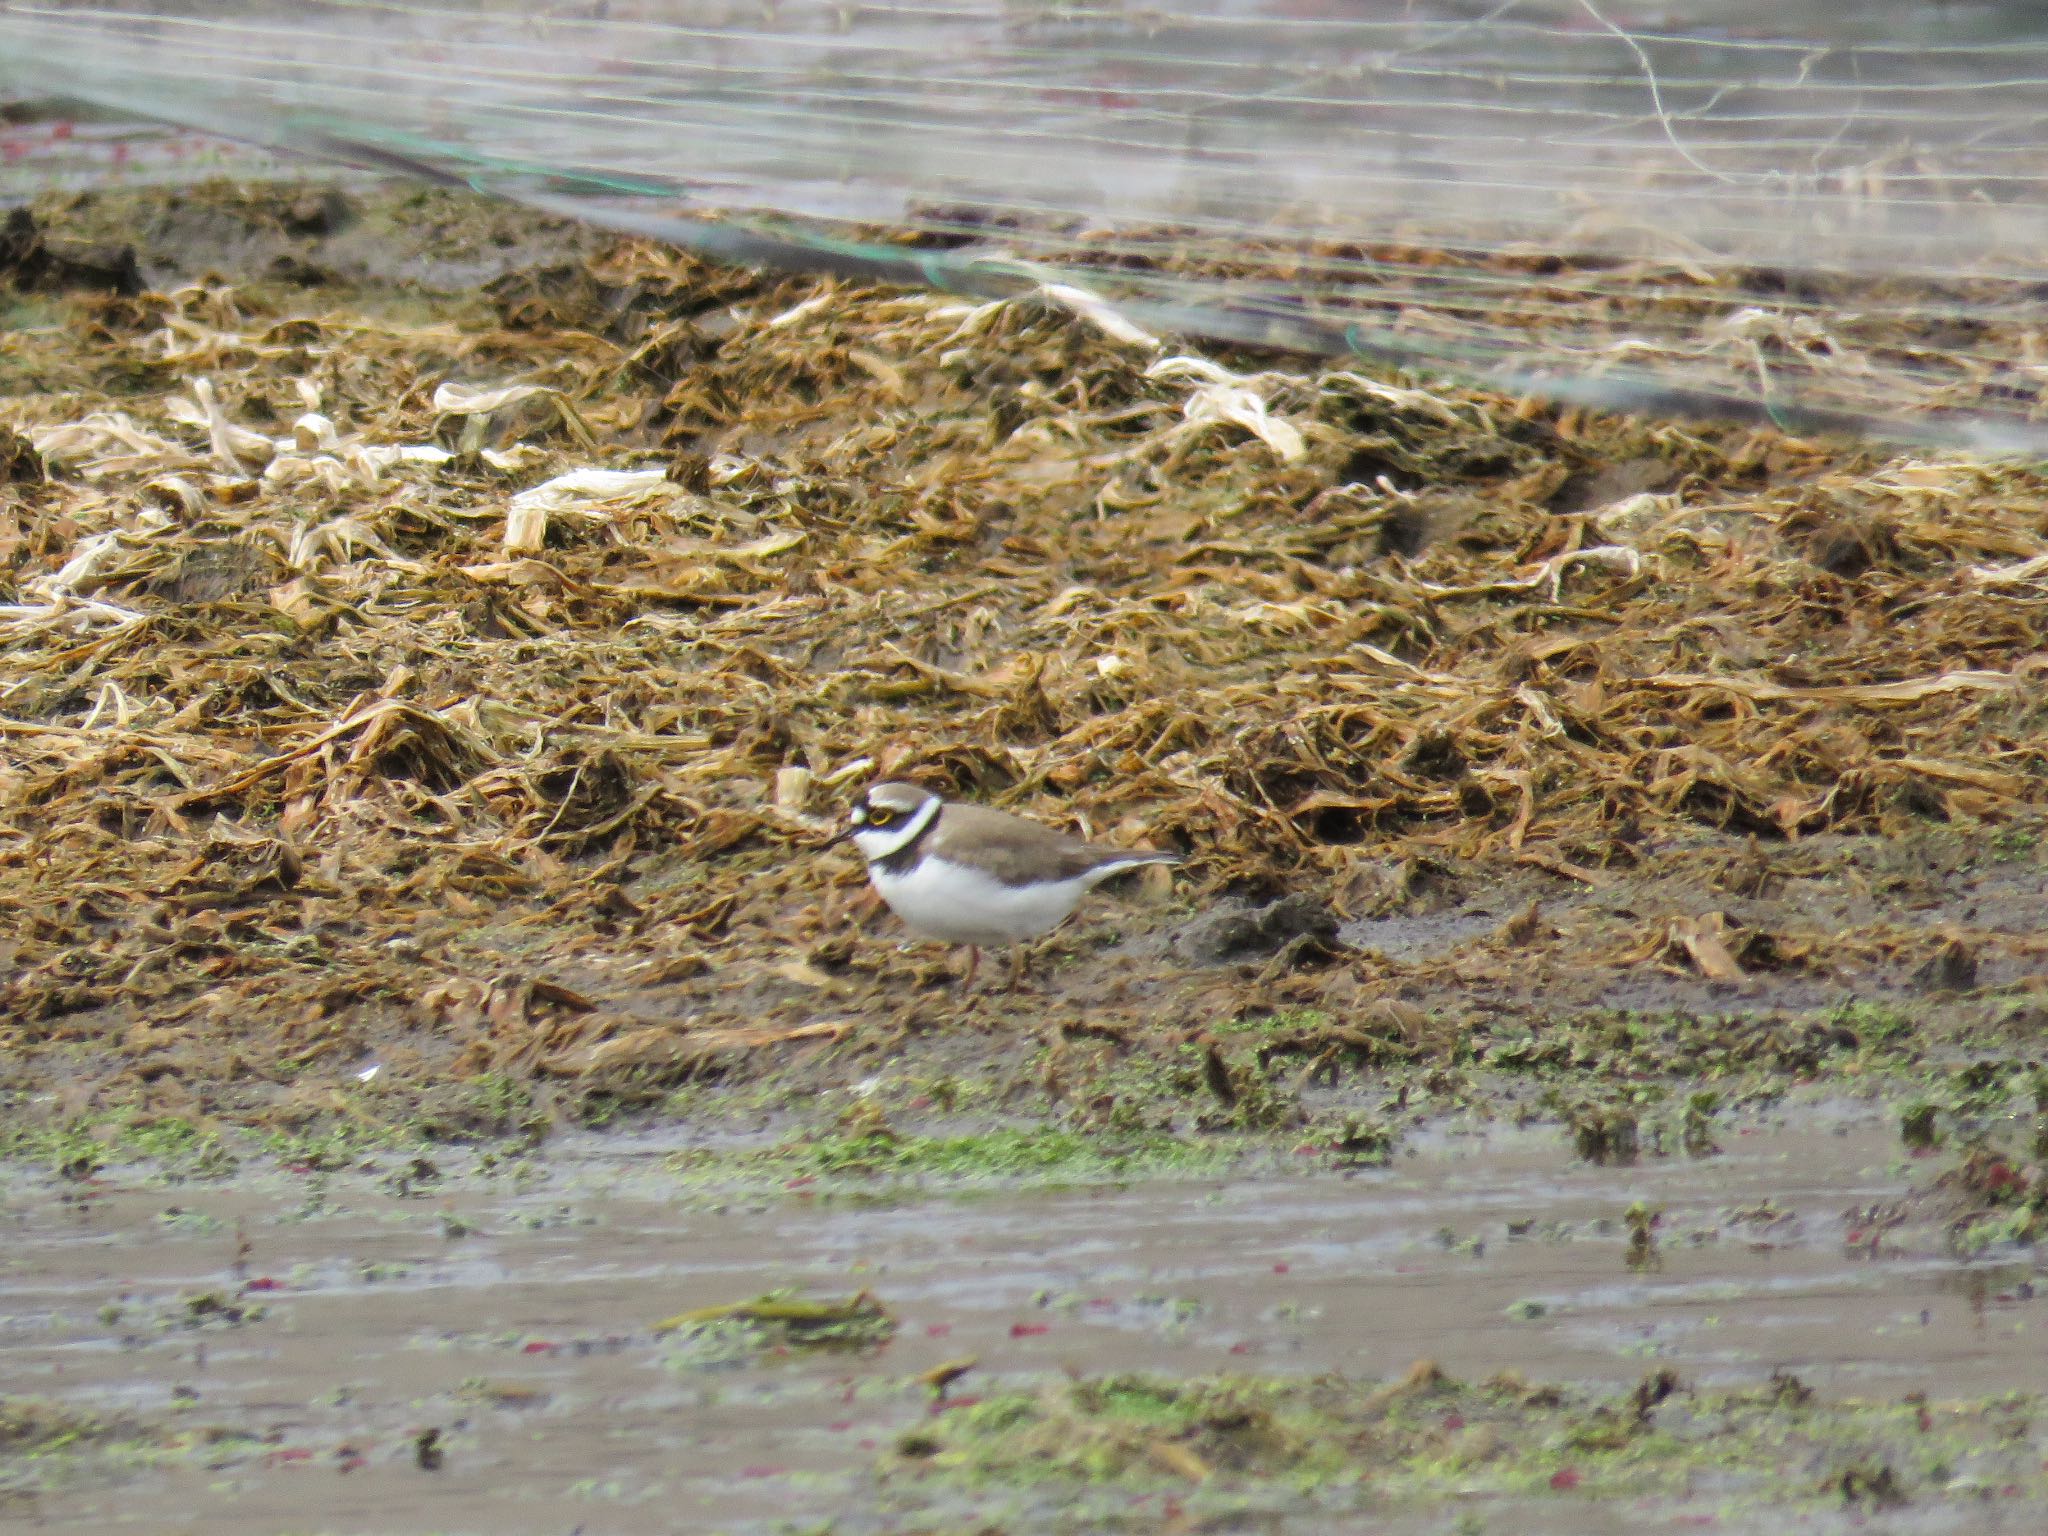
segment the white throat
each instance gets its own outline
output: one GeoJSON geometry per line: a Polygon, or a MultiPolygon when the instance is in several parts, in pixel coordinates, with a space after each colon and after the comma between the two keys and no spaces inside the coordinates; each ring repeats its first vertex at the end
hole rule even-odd
{"type": "Polygon", "coordinates": [[[852,839],[867,861],[872,864],[902,849],[918,837],[943,808],[943,802],[935,797],[927,800],[903,821],[886,828],[862,827],[852,832],[852,839]]]}

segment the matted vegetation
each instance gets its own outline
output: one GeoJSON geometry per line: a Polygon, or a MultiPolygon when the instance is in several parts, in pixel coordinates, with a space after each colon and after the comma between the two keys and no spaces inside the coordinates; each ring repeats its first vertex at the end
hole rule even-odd
{"type": "Polygon", "coordinates": [[[1297,1126],[1299,1090],[1402,1067],[1647,1077],[1815,1069],[2036,1040],[2044,886],[2034,838],[2048,793],[2048,486],[2036,472],[1728,430],[1626,421],[1265,356],[1181,353],[1057,294],[986,305],[728,269],[425,192],[306,197],[229,190],[48,205],[0,347],[0,952],[8,1098],[25,1123],[136,1114],[214,1125],[429,1121],[442,1134],[543,1128],[552,1114],[651,1105],[688,1080],[856,1081],[884,1061],[1028,1088],[1078,1126],[1156,1123],[1162,1098],[1251,1125],[1297,1126]],[[818,851],[852,789],[881,772],[1188,857],[1177,879],[1086,909],[1018,996],[960,994],[948,958],[862,909],[857,860],[818,851]],[[65,241],[137,236],[154,292],[134,287],[65,241]],[[390,250],[382,276],[321,265],[369,228],[390,250]],[[496,266],[480,295],[436,300],[412,278],[496,266]],[[204,233],[227,228],[247,271],[207,276],[204,233]],[[1116,1086],[1140,1062],[1151,1099],[1116,1086]],[[1020,1069],[1013,1034],[1044,1046],[1020,1069]]]}
{"type": "Polygon", "coordinates": [[[900,1438],[886,1472],[892,1480],[1057,1491],[1110,1529],[1123,1528],[1133,1486],[1212,1518],[1250,1506],[1271,1518],[1396,1513],[1461,1500],[1476,1531],[1488,1516],[1562,1531],[1617,1503],[1679,1523],[1717,1524],[1727,1512],[1766,1507],[1830,1527],[1901,1507],[1972,1508],[2043,1497],[2036,1400],[2019,1394],[1983,1402],[1825,1400],[1788,1373],[1750,1390],[1696,1389],[1669,1370],[1651,1372],[1630,1392],[1591,1392],[1530,1383],[1509,1372],[1482,1383],[1457,1382],[1422,1360],[1397,1382],[1366,1383],[1331,1374],[1306,1381],[1227,1377],[1174,1381],[1145,1377],[1088,1378],[984,1398],[900,1438]]]}

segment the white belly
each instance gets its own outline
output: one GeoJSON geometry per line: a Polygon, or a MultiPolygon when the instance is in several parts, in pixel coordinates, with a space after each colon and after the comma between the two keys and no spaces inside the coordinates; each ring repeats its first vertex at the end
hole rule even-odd
{"type": "Polygon", "coordinates": [[[924,857],[906,875],[893,875],[877,866],[869,870],[877,892],[904,923],[922,936],[948,942],[990,947],[1019,942],[1050,931],[1069,915],[1090,882],[1080,879],[1053,884],[1008,886],[979,871],[935,857],[924,857]]]}

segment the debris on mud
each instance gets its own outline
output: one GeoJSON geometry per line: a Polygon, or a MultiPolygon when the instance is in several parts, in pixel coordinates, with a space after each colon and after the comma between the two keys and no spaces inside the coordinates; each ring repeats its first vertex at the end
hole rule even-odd
{"type": "Polygon", "coordinates": [[[24,291],[49,290],[99,291],[133,298],[145,290],[134,247],[125,245],[91,248],[68,242],[51,242],[29,208],[15,207],[0,222],[0,282],[24,291]]]}
{"type": "Polygon", "coordinates": [[[1327,958],[1336,952],[1340,923],[1336,914],[1312,897],[1297,892],[1256,908],[1228,907],[1197,917],[1174,935],[1174,948],[1192,963],[1215,964],[1252,957],[1283,956],[1281,963],[1327,958]]]}
{"type": "MultiPolygon", "coordinates": [[[[2029,1258],[2048,1229],[2048,1075],[2032,1060],[1985,1058],[1928,1083],[1931,1094],[1908,1102],[1898,1114],[1898,1140],[1909,1156],[1929,1166],[1912,1191],[1899,1200],[1849,1210],[1851,1245],[1871,1254],[1930,1250],[1968,1260],[2007,1255],[2029,1258]]],[[[2024,1284],[2029,1297],[2036,1288],[2031,1280],[2024,1284]]]]}
{"type": "Polygon", "coordinates": [[[676,1334],[688,1338],[721,1330],[744,1330],[763,1347],[820,1348],[863,1348],[884,1342],[896,1332],[897,1321],[873,1293],[864,1290],[843,1302],[814,1302],[779,1292],[749,1301],[703,1307],[669,1317],[652,1325],[656,1334],[676,1334]]]}
{"type": "MultiPolygon", "coordinates": [[[[1330,1374],[1309,1380],[1223,1377],[1171,1380],[1142,1376],[1090,1377],[986,1397],[900,1439],[889,1473],[892,1480],[1061,1486],[1071,1518],[1084,1518],[1098,1497],[1126,1504],[1139,1490],[1176,1490],[1197,1514],[1192,1486],[1216,1508],[1254,1487],[1293,1489],[1294,1513],[1433,1506],[1451,1486],[1467,1506],[1512,1511],[1529,1499],[1612,1505],[1620,1500],[1682,1520],[1696,1505],[1710,1522],[1730,1499],[1790,1516],[1851,1506],[1977,1509],[1984,1498],[2036,1501],[2048,1496],[2038,1404],[2011,1396],[1980,1403],[1889,1402],[1788,1395],[1777,1383],[1754,1389],[1707,1389],[1657,1370],[1631,1391],[1605,1392],[1528,1382],[1509,1372],[1479,1384],[1450,1380],[1426,1360],[1384,1386],[1330,1374]]],[[[1532,1518],[1536,1528],[1559,1528],[1548,1514],[1532,1518]]]]}
{"type": "Polygon", "coordinates": [[[31,1398],[10,1396],[0,1398],[0,1457],[42,1453],[116,1432],[102,1420],[58,1405],[31,1398]]]}

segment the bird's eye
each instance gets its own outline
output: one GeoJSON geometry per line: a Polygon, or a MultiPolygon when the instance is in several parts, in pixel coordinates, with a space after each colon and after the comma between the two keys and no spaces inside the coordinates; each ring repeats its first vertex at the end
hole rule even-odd
{"type": "Polygon", "coordinates": [[[866,820],[869,825],[880,827],[887,827],[895,818],[896,812],[884,807],[871,807],[866,814],[866,820]]]}

